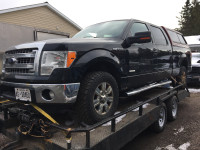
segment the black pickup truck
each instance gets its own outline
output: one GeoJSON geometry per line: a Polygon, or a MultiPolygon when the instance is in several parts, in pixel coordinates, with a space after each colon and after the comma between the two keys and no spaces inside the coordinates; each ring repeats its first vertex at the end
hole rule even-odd
{"type": "Polygon", "coordinates": [[[117,108],[119,96],[125,95],[129,92],[147,85],[164,80],[168,80],[172,77],[179,82],[185,82],[185,76],[191,69],[191,54],[190,49],[181,33],[162,27],[157,26],[152,24],[137,20],[129,19],[131,20],[118,20],[105,22],[93,25],[88,27],[76,34],[73,38],[67,39],[59,39],[23,44],[13,47],[6,51],[4,56],[1,80],[1,95],[11,100],[29,103],[35,103],[38,105],[54,105],[59,104],[63,106],[71,104],[75,104],[75,109],[80,119],[87,123],[93,123],[101,120],[113,114],[117,108]]]}

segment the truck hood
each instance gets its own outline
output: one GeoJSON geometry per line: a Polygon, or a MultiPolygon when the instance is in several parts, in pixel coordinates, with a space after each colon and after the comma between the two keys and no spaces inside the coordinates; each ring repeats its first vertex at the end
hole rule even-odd
{"type": "Polygon", "coordinates": [[[86,38],[82,39],[70,38],[64,38],[62,39],[54,39],[42,41],[33,42],[29,43],[21,44],[10,48],[9,50],[18,49],[23,49],[33,47],[31,48],[36,47],[40,50],[46,50],[50,51],[61,50],[80,51],[86,51],[94,49],[106,49],[110,50],[116,47],[118,48],[121,47],[121,43],[124,41],[122,39],[110,38],[86,38]]]}
{"type": "Polygon", "coordinates": [[[121,47],[122,40],[120,39],[96,38],[84,38],[80,39],[70,38],[69,39],[65,38],[66,39],[56,39],[45,41],[46,43],[43,50],[66,50],[66,49],[70,51],[86,51],[96,49],[106,49],[110,50],[114,47],[121,47]]]}

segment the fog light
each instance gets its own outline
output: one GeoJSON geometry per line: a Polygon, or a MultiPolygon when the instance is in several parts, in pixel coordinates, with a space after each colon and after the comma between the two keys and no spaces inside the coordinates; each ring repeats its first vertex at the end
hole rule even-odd
{"type": "Polygon", "coordinates": [[[42,95],[43,99],[48,101],[52,100],[55,96],[54,92],[48,89],[46,89],[42,91],[42,95]]]}
{"type": "Polygon", "coordinates": [[[49,94],[52,100],[55,96],[55,95],[53,91],[50,91],[49,94]]]}

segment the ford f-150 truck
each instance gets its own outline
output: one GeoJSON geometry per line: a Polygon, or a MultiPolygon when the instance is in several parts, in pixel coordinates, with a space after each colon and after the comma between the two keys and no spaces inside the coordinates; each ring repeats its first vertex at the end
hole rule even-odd
{"type": "Polygon", "coordinates": [[[162,27],[157,26],[146,22],[131,19],[129,20],[119,20],[104,22],[90,26],[77,33],[73,38],[67,39],[59,39],[22,44],[11,48],[5,52],[3,63],[3,67],[1,79],[1,95],[10,100],[47,105],[56,104],[65,105],[74,104],[76,112],[78,113],[79,119],[89,124],[99,121],[113,114],[117,108],[119,96],[124,95],[129,92],[147,85],[164,80],[170,79],[170,77],[176,78],[178,82],[185,82],[185,76],[191,69],[191,54],[190,49],[181,33],[162,27]]]}

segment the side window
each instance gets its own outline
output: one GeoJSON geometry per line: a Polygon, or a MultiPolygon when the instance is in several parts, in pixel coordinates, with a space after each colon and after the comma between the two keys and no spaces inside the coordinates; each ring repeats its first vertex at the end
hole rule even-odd
{"type": "Polygon", "coordinates": [[[155,44],[160,45],[167,45],[167,42],[165,37],[161,29],[157,28],[158,27],[151,26],[152,33],[154,37],[155,41],[155,44]]]}
{"type": "Polygon", "coordinates": [[[182,35],[178,34],[177,34],[179,39],[181,43],[182,44],[186,44],[186,43],[182,35]]]}
{"type": "Polygon", "coordinates": [[[171,38],[173,42],[180,43],[179,39],[176,33],[170,30],[168,30],[166,31],[170,34],[169,35],[171,38]]]}
{"type": "Polygon", "coordinates": [[[134,23],[131,28],[131,32],[130,36],[134,36],[136,34],[134,33],[140,32],[144,32],[149,31],[147,27],[144,23],[134,23]]]}

